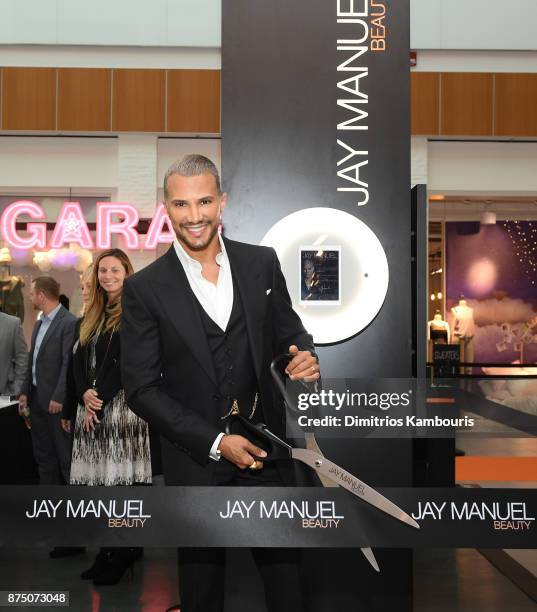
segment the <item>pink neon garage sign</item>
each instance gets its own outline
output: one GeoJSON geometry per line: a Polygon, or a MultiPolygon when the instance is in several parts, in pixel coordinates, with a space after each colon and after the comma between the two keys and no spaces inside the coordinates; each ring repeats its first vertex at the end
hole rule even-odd
{"type": "MultiPolygon", "coordinates": [[[[136,229],[140,218],[138,210],[131,203],[107,202],[98,202],[96,206],[96,219],[95,242],[93,239],[81,208],[79,202],[65,202],[59,214],[47,247],[57,249],[61,248],[66,244],[75,243],[86,249],[95,249],[102,250],[110,248],[112,243],[112,235],[117,235],[123,238],[128,249],[154,250],[159,243],[171,243],[175,237],[164,204],[158,204],[144,241],[136,229]],[[165,229],[167,223],[169,229],[165,229]]],[[[46,240],[47,234],[46,215],[41,206],[32,201],[22,200],[8,205],[0,217],[0,238],[10,247],[18,249],[34,249],[43,250],[47,248],[46,240]],[[16,226],[19,218],[23,215],[42,222],[28,222],[25,233],[18,231],[16,226]]]]}
{"type": "Polygon", "coordinates": [[[43,209],[37,204],[33,202],[21,200],[13,203],[6,208],[0,219],[0,229],[1,235],[8,246],[18,249],[36,249],[43,250],[46,246],[46,224],[40,223],[27,223],[27,229],[26,236],[22,237],[16,232],[16,222],[18,216],[24,214],[29,216],[33,219],[38,219],[42,220],[46,219],[43,209]]]}

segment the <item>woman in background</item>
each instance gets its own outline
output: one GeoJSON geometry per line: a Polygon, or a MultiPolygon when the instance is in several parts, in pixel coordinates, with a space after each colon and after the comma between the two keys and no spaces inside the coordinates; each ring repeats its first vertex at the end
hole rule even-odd
{"type": "MultiPolygon", "coordinates": [[[[135,415],[128,407],[122,386],[119,355],[120,347],[119,329],[121,316],[121,296],[124,279],[133,273],[132,265],[127,255],[119,249],[109,249],[98,256],[93,268],[90,299],[81,323],[79,342],[73,357],[73,376],[76,388],[76,396],[79,404],[74,430],[70,484],[96,486],[151,484],[151,463],[147,423],[135,415]]],[[[92,578],[95,585],[116,584],[125,572],[142,554],[142,549],[126,548],[107,548],[100,550],[92,566],[82,574],[82,578],[92,578]]]]}
{"type": "MultiPolygon", "coordinates": [[[[75,421],[78,404],[76,397],[76,389],[73,375],[72,364],[72,357],[71,355],[67,376],[67,389],[62,411],[61,425],[66,432],[70,433],[72,428],[72,421],[75,421]]],[[[90,299],[91,291],[93,264],[91,264],[86,270],[80,274],[80,287],[83,305],[80,313],[80,317],[77,321],[74,336],[75,341],[73,347],[73,354],[78,345],[81,321],[90,299]]]]}

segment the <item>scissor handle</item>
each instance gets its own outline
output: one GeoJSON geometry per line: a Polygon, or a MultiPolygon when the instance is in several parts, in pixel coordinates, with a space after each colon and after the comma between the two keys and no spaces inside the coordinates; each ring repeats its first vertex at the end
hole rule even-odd
{"type": "MultiPolygon", "coordinates": [[[[295,402],[290,397],[285,384],[284,379],[277,367],[284,361],[290,362],[295,355],[286,352],[275,357],[270,366],[271,375],[275,383],[283,397],[288,409],[295,413],[299,414],[300,412],[295,405],[295,402]]],[[[312,388],[316,383],[307,382],[299,379],[298,382],[310,392],[311,392],[312,388]]]]}
{"type": "Polygon", "coordinates": [[[267,457],[262,457],[254,456],[255,460],[265,462],[283,458],[289,458],[292,447],[270,431],[264,423],[254,423],[240,414],[234,414],[229,417],[226,422],[225,429],[225,434],[232,434],[232,422],[239,422],[245,430],[252,432],[256,436],[263,439],[267,446],[267,457]]]}
{"type": "Polygon", "coordinates": [[[277,367],[284,361],[290,362],[293,356],[289,353],[284,353],[275,357],[271,363],[270,368],[271,374],[273,379],[289,407],[292,408],[292,402],[291,405],[288,401],[286,387],[284,381],[277,367]]]}

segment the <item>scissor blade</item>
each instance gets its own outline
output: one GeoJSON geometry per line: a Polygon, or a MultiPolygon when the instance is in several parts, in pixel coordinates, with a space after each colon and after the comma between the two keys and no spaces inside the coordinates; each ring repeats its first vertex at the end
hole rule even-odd
{"type": "Polygon", "coordinates": [[[329,478],[358,497],[380,510],[405,523],[417,529],[420,528],[417,522],[399,507],[365,483],[336,464],[327,459],[322,455],[308,449],[293,448],[290,455],[295,459],[300,460],[314,469],[319,473],[329,478]]]}
{"type": "MultiPolygon", "coordinates": [[[[313,432],[305,432],[305,446],[306,448],[324,456],[318,444],[313,432]]],[[[331,479],[326,477],[319,473],[317,475],[323,487],[330,488],[338,487],[338,484],[331,479]]]]}
{"type": "Polygon", "coordinates": [[[304,435],[306,446],[306,448],[312,450],[317,453],[324,456],[324,455],[318,444],[317,440],[316,440],[314,432],[306,431],[304,435]]]}
{"type": "MultiPolygon", "coordinates": [[[[312,450],[320,455],[324,456],[318,444],[313,432],[305,432],[305,436],[306,448],[312,450]]],[[[380,569],[373,552],[371,548],[368,547],[360,549],[363,554],[372,567],[379,573],[380,569]]],[[[340,486],[332,480],[320,474],[318,475],[324,487],[336,487],[340,486]]]]}
{"type": "Polygon", "coordinates": [[[373,552],[372,549],[367,547],[368,548],[362,548],[360,549],[368,561],[375,570],[376,571],[380,573],[380,569],[373,552]]]}

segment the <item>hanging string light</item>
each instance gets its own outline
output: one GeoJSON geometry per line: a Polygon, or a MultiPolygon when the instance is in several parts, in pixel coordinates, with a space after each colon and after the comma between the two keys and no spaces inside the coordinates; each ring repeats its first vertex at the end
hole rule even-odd
{"type": "Polygon", "coordinates": [[[528,278],[532,285],[535,285],[537,280],[537,223],[533,222],[520,222],[516,221],[504,221],[503,224],[513,245],[515,253],[521,265],[522,269],[528,278]]]}

